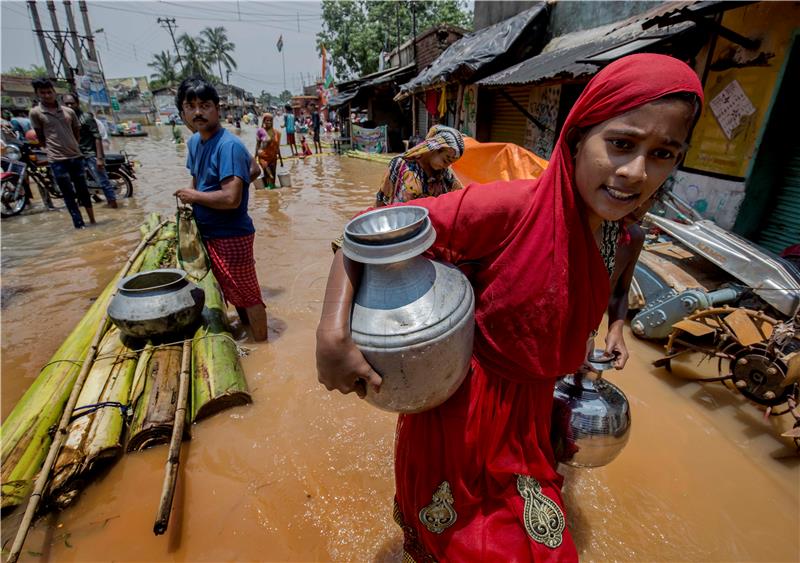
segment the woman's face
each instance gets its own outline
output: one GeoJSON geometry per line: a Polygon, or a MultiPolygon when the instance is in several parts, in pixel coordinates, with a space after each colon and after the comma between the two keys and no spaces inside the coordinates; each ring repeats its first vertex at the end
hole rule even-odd
{"type": "Polygon", "coordinates": [[[589,212],[590,220],[620,220],[646,202],[667,178],[682,158],[693,118],[693,108],[689,103],[679,100],[668,100],[649,103],[590,128],[578,143],[575,156],[575,181],[577,189],[589,212]]]}
{"type": "Polygon", "coordinates": [[[267,129],[271,129],[273,126],[273,119],[271,118],[264,118],[262,122],[262,128],[267,129]]]}
{"type": "Polygon", "coordinates": [[[445,147],[429,153],[428,160],[428,164],[431,169],[435,171],[440,171],[447,168],[458,159],[454,149],[445,147]]]}

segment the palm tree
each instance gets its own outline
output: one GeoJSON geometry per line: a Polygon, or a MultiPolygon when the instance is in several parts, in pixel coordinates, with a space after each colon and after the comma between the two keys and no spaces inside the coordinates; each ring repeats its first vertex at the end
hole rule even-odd
{"type": "Polygon", "coordinates": [[[166,85],[171,85],[178,81],[178,74],[175,69],[176,59],[167,50],[153,56],[153,61],[147,65],[156,71],[150,76],[151,80],[160,82],[166,85]]]}
{"type": "Polygon", "coordinates": [[[236,63],[231,54],[235,49],[235,45],[229,41],[224,27],[217,27],[213,28],[207,27],[201,33],[207,44],[207,53],[211,58],[217,61],[220,80],[223,83],[222,66],[224,65],[228,71],[238,68],[236,63]]]}
{"type": "Polygon", "coordinates": [[[207,47],[202,37],[195,38],[185,33],[178,38],[178,41],[184,49],[185,69],[184,74],[188,76],[196,74],[201,76],[208,77],[210,73],[210,69],[208,57],[207,47]]]}

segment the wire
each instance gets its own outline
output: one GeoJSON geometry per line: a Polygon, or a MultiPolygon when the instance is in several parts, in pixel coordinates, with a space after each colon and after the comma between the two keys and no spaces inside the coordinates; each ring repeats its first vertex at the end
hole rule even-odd
{"type": "MultiPolygon", "coordinates": [[[[274,19],[275,18],[286,18],[292,21],[299,19],[302,21],[311,20],[322,20],[322,15],[302,14],[297,13],[293,14],[282,14],[259,12],[246,12],[237,10],[237,14],[244,16],[256,16],[274,19]]],[[[230,9],[217,9],[202,7],[195,3],[189,6],[183,4],[171,2],[164,0],[160,0],[160,3],[188,10],[195,12],[199,11],[209,13],[220,13],[229,15],[232,13],[230,9]]]]}
{"type": "MultiPolygon", "coordinates": [[[[178,14],[162,14],[169,17],[200,21],[206,21],[235,23],[251,25],[255,25],[261,28],[270,28],[289,33],[304,35],[311,35],[316,36],[317,31],[302,31],[298,32],[296,28],[281,27],[277,25],[273,25],[268,22],[274,22],[270,17],[262,20],[246,19],[241,20],[235,19],[224,19],[217,16],[201,17],[178,14]]],[[[93,4],[93,7],[109,10],[130,13],[141,14],[141,11],[128,9],[117,6],[105,6],[98,4],[93,4]]]]}

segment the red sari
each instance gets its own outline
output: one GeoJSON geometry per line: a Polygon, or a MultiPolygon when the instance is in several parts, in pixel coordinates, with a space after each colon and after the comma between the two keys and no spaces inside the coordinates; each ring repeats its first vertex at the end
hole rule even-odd
{"type": "MultiPolygon", "coordinates": [[[[476,332],[471,374],[453,398],[431,411],[399,417],[396,440],[396,518],[405,531],[405,553],[416,561],[576,561],[578,555],[566,524],[560,490],[563,478],[558,474],[549,438],[553,388],[557,376],[574,371],[583,363],[587,336],[599,325],[610,294],[608,275],[573,185],[573,160],[562,134],[546,170],[538,180],[503,182],[473,186],[435,198],[415,199],[411,204],[427,207],[437,235],[433,255],[467,268],[476,294],[476,332]]],[[[692,92],[702,99],[702,89],[695,73],[681,61],[661,55],[634,55],[610,64],[591,81],[569,114],[562,131],[591,126],[673,92],[692,92]]]]}

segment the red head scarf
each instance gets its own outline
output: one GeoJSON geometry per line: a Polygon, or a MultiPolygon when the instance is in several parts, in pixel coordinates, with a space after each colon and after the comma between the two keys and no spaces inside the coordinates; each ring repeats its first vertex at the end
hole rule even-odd
{"type": "Polygon", "coordinates": [[[551,376],[571,371],[583,361],[582,341],[599,325],[610,294],[608,275],[597,255],[593,234],[588,226],[580,197],[574,184],[574,161],[566,140],[570,129],[592,126],[670,94],[682,92],[694,93],[702,103],[703,93],[701,84],[695,72],[682,61],[668,56],[655,54],[636,54],[619,59],[601,70],[588,84],[567,117],[547,168],[539,179],[531,205],[535,219],[530,226],[539,232],[545,247],[552,243],[551,268],[542,268],[544,279],[539,280],[542,290],[536,298],[535,308],[548,312],[538,341],[545,345],[538,351],[537,373],[551,376]]]}

